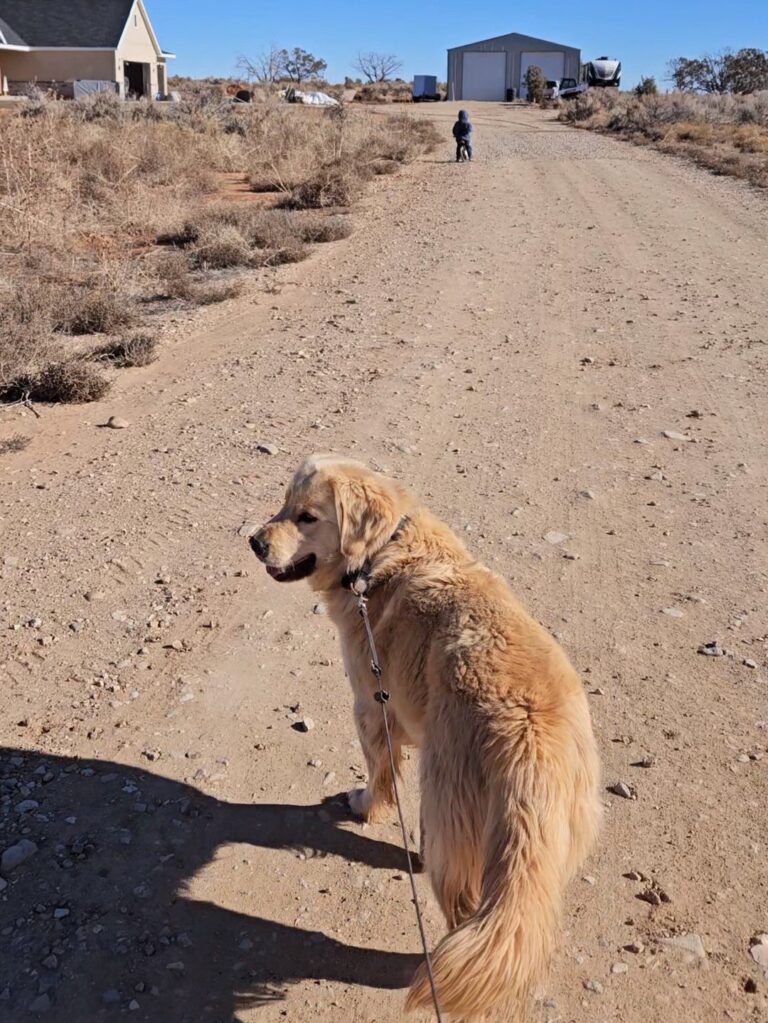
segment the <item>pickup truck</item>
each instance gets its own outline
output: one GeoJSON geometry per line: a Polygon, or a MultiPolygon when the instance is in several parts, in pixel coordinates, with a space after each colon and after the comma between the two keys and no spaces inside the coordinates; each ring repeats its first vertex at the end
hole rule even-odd
{"type": "Polygon", "coordinates": [[[547,81],[544,96],[545,100],[572,99],[586,91],[588,87],[586,83],[578,83],[575,78],[563,78],[563,79],[547,81]]]}

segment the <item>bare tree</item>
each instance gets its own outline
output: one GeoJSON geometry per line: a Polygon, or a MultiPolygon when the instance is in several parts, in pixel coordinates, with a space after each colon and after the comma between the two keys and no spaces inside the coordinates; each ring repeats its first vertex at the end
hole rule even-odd
{"type": "Polygon", "coordinates": [[[366,53],[359,53],[353,66],[371,83],[387,81],[403,68],[402,61],[394,55],[370,52],[366,53]]]}
{"type": "Polygon", "coordinates": [[[286,53],[273,44],[268,49],[261,52],[252,59],[242,55],[238,58],[237,67],[245,72],[249,78],[258,82],[273,83],[280,80],[284,72],[284,61],[286,53]]]}

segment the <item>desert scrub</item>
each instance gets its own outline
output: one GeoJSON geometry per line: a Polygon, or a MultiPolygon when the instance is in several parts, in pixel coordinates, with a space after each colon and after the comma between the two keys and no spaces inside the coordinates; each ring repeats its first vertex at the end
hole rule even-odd
{"type": "Polygon", "coordinates": [[[682,92],[663,94],[646,93],[642,95],[619,93],[612,90],[591,90],[562,108],[559,119],[583,128],[614,134],[640,144],[647,144],[671,154],[687,158],[715,173],[738,177],[760,187],[768,187],[768,92],[745,95],[696,95],[682,92]]]}
{"type": "MultiPolygon", "coordinates": [[[[17,113],[4,117],[0,134],[0,200],[2,204],[3,258],[0,268],[0,387],[7,391],[16,379],[38,380],[46,365],[56,366],[60,378],[75,372],[67,360],[82,353],[85,338],[92,336],[96,349],[140,326],[147,300],[206,305],[238,295],[245,272],[304,259],[313,243],[347,237],[350,229],[347,219],[264,208],[262,204],[217,202],[225,174],[239,173],[255,187],[275,193],[268,203],[313,210],[350,206],[370,179],[416,157],[435,143],[434,129],[408,114],[390,119],[359,109],[314,110],[268,100],[234,107],[217,88],[192,91],[181,104],[126,103],[103,93],[82,102],[50,102],[41,94],[17,113]]],[[[47,387],[47,395],[67,392],[63,385],[47,387]]]]}

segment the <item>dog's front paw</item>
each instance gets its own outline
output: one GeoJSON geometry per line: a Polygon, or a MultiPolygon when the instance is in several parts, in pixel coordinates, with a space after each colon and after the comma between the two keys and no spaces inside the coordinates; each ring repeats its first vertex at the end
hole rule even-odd
{"type": "Polygon", "coordinates": [[[367,821],[371,810],[372,800],[371,795],[367,787],[365,788],[357,788],[348,792],[347,797],[348,802],[351,812],[356,816],[367,821]]]}

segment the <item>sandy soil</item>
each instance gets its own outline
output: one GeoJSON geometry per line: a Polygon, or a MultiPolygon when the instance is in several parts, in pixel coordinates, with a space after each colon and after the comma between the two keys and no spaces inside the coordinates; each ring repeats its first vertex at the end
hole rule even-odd
{"type": "MultiPolygon", "coordinates": [[[[121,373],[108,400],[89,407],[0,413],[0,439],[30,437],[29,447],[0,460],[0,730],[0,852],[26,838],[30,858],[0,879],[0,1018],[93,1021],[122,1016],[159,1023],[402,1020],[402,990],[419,946],[395,821],[366,829],[350,820],[337,796],[363,777],[336,638],[306,586],[280,587],[262,573],[237,530],[275,511],[294,465],[313,448],[354,453],[408,481],[501,574],[568,650],[588,689],[608,787],[622,782],[633,799],[605,791],[606,821],[600,849],[568,892],[562,947],[531,1017],[538,1021],[754,1021],[768,1019],[768,985],[749,940],[767,930],[768,623],[766,619],[766,351],[768,239],[765,197],[643,149],[567,129],[530,110],[487,106],[474,110],[476,161],[456,167],[450,146],[368,193],[350,240],[325,247],[236,302],[168,324],[162,357],[153,367],[121,373]],[[122,432],[100,427],[112,414],[130,421],[122,432]],[[292,727],[306,715],[316,723],[306,734],[292,727]],[[716,640],[723,657],[696,652],[716,640]]],[[[426,877],[418,880],[433,941],[443,929],[426,877]]],[[[449,132],[455,107],[420,108],[449,132]]],[[[406,785],[408,818],[418,821],[412,761],[406,785]]]]}

